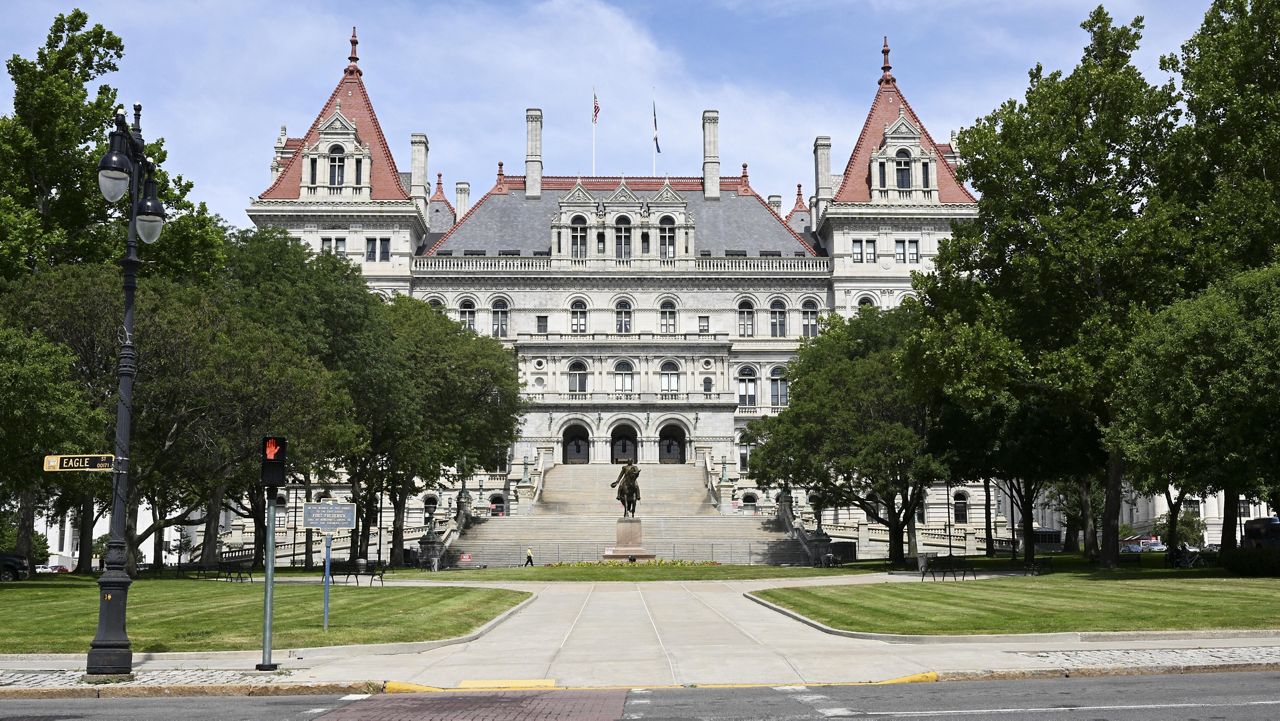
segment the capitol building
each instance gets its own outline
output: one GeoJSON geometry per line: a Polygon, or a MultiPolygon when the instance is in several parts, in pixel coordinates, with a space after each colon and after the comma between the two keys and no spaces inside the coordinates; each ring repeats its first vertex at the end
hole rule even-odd
{"type": "MultiPolygon", "coordinates": [[[[470,183],[458,181],[450,198],[429,164],[429,137],[413,133],[407,173],[398,167],[363,82],[353,32],[350,57],[337,85],[304,134],[290,138],[282,126],[271,161],[271,181],[246,210],[255,225],[284,228],[317,253],[335,253],[360,266],[371,290],[386,297],[403,293],[431,304],[474,331],[494,336],[513,350],[529,404],[508,468],[471,481],[469,500],[478,512],[505,515],[527,512],[542,480],[558,466],[595,465],[604,484],[613,479],[607,464],[680,465],[706,482],[722,515],[769,511],[776,500],[756,488],[750,473],[751,448],[739,439],[750,420],[779,412],[788,405],[787,366],[803,339],[817,334],[822,314],[854,314],[859,306],[895,307],[912,294],[911,273],[928,271],[953,222],[976,218],[977,202],[955,175],[956,150],[930,134],[902,92],[890,64],[887,39],[878,76],[867,73],[872,102],[850,153],[833,171],[831,137],[813,140],[811,194],[799,183],[789,203],[752,187],[748,164],[722,165],[716,109],[702,112],[702,166],[681,177],[595,177],[574,168],[543,168],[543,111],[525,109],[527,135],[523,170],[497,163],[493,181],[472,196],[470,183]]],[[[917,522],[973,549],[985,536],[983,485],[933,488],[917,522]]],[[[828,514],[827,530],[871,550],[880,536],[856,508],[828,514]]],[[[455,502],[455,488],[426,499],[442,508],[455,502]]],[[[1008,538],[1006,515],[1000,511],[995,526],[1008,538]]]]}

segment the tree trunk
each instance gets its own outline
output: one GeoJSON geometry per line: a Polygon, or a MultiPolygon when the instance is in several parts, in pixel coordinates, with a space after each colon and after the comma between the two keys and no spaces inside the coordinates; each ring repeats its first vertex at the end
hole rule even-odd
{"type": "Polygon", "coordinates": [[[1065,523],[1063,546],[1063,552],[1068,553],[1075,554],[1079,552],[1079,527],[1081,524],[1081,518],[1076,515],[1064,515],[1065,523]]]}
{"type": "Polygon", "coordinates": [[[1092,502],[1092,479],[1085,477],[1079,483],[1081,517],[1083,534],[1084,556],[1091,560],[1096,560],[1099,554],[1097,527],[1092,502]]]}
{"type": "Polygon", "coordinates": [[[219,520],[221,516],[222,501],[226,486],[221,483],[211,489],[208,501],[208,508],[203,530],[201,550],[199,564],[201,568],[208,569],[213,568],[218,561],[219,520]]]}
{"type": "Polygon", "coordinates": [[[986,534],[985,555],[988,557],[994,557],[996,552],[994,541],[994,526],[992,510],[991,483],[989,478],[983,478],[984,496],[985,528],[986,534]]]}
{"type": "Polygon", "coordinates": [[[35,490],[25,489],[19,492],[19,506],[18,523],[16,531],[16,545],[15,552],[25,559],[30,573],[34,574],[36,565],[41,565],[47,563],[48,559],[40,559],[38,564],[34,556],[34,530],[36,510],[35,490]]]}
{"type": "Polygon", "coordinates": [[[1025,481],[1019,484],[1020,493],[1019,499],[1024,548],[1024,561],[1029,564],[1033,562],[1035,557],[1035,541],[1034,518],[1035,486],[1025,481]]]}
{"type": "Polygon", "coordinates": [[[889,557],[890,563],[896,566],[905,565],[905,558],[903,550],[904,532],[904,524],[895,518],[893,523],[888,524],[889,550],[889,557]]]}
{"type": "Polygon", "coordinates": [[[137,517],[139,506],[136,496],[126,505],[126,526],[125,530],[126,552],[126,560],[125,569],[127,574],[132,578],[136,578],[138,574],[138,563],[140,555],[140,544],[142,540],[138,538],[137,529],[137,517]]]}
{"type": "Polygon", "coordinates": [[[908,515],[907,528],[907,539],[908,547],[906,556],[913,557],[917,556],[919,552],[918,545],[916,522],[914,513],[908,515]]]}
{"type": "Polygon", "coordinates": [[[1163,491],[1169,508],[1168,514],[1167,539],[1164,539],[1164,543],[1168,548],[1172,549],[1178,546],[1180,539],[1178,527],[1179,518],[1184,496],[1184,493],[1179,492],[1175,499],[1168,488],[1163,491]]]}
{"type": "MultiPolygon", "coordinates": [[[[313,552],[314,537],[312,528],[307,528],[305,532],[305,554],[304,567],[311,570],[314,561],[313,552]]],[[[304,474],[305,484],[305,500],[309,503],[313,501],[312,494],[312,477],[309,471],[304,474]]]]}
{"type": "Polygon", "coordinates": [[[1123,461],[1118,451],[1111,451],[1108,459],[1104,509],[1102,521],[1102,539],[1099,557],[1102,567],[1112,569],[1118,567],[1120,546],[1119,523],[1122,501],[1123,461]]]}
{"type": "Polygon", "coordinates": [[[363,519],[359,541],[359,553],[356,557],[368,560],[371,536],[376,522],[377,508],[376,495],[371,492],[366,492],[359,507],[359,511],[363,519]]]}
{"type": "Polygon", "coordinates": [[[78,556],[75,574],[88,574],[92,572],[93,541],[94,537],[93,533],[96,519],[94,496],[90,493],[84,495],[78,507],[77,518],[77,530],[79,539],[78,556]]]}
{"type": "Polygon", "coordinates": [[[398,567],[405,565],[404,552],[404,529],[409,491],[408,486],[410,482],[406,479],[397,484],[392,493],[392,499],[394,512],[392,546],[390,560],[391,565],[398,567]]]}
{"type": "Polygon", "coordinates": [[[1228,488],[1224,490],[1223,495],[1224,499],[1223,503],[1222,524],[1220,544],[1220,550],[1224,552],[1237,550],[1237,533],[1239,502],[1239,494],[1228,488]]]}
{"type": "Polygon", "coordinates": [[[254,546],[251,564],[253,568],[265,568],[265,549],[268,542],[274,543],[274,529],[268,529],[266,525],[264,493],[265,489],[260,486],[254,486],[249,492],[250,508],[254,529],[254,546]]]}

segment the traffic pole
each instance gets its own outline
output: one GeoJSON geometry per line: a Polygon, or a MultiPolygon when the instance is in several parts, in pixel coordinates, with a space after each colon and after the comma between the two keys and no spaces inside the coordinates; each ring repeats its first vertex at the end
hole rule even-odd
{"type": "Polygon", "coordinates": [[[276,506],[274,495],[274,488],[269,488],[268,511],[268,517],[265,543],[266,549],[265,588],[264,597],[263,648],[263,662],[255,666],[258,671],[274,671],[278,669],[278,664],[272,663],[272,635],[273,589],[275,558],[275,528],[276,506]]]}
{"type": "Polygon", "coordinates": [[[327,632],[329,617],[329,603],[330,595],[332,534],[326,532],[325,537],[325,551],[323,615],[323,629],[327,632]]]}

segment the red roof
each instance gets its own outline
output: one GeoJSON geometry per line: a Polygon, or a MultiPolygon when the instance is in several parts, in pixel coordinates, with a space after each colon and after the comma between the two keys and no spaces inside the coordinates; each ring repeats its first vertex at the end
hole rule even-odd
{"type": "MultiPolygon", "coordinates": [[[[401,184],[398,171],[362,80],[362,72],[358,67],[355,52],[356,42],[353,29],[352,55],[341,79],[321,111],[302,140],[303,145],[310,147],[319,141],[319,127],[341,107],[341,115],[354,122],[358,136],[371,147],[372,161],[369,171],[370,195],[371,200],[408,200],[409,196],[401,184]]],[[[295,152],[274,183],[259,197],[264,200],[281,199],[298,199],[300,195],[304,160],[301,152],[295,152]]]]}
{"type": "Polygon", "coordinates": [[[841,184],[834,197],[833,202],[866,203],[871,201],[870,159],[873,152],[880,144],[885,129],[899,118],[899,108],[903,109],[907,118],[922,133],[921,146],[938,154],[937,182],[940,203],[977,203],[976,199],[958,181],[950,164],[945,158],[946,153],[934,141],[899,89],[888,62],[887,39],[883,51],[885,57],[882,76],[870,110],[845,170],[841,184]]]}
{"type": "Polygon", "coordinates": [[[446,197],[443,192],[442,179],[442,173],[437,173],[437,181],[433,195],[429,197],[429,201],[443,201],[450,210],[450,211],[454,211],[454,207],[446,197]]]}

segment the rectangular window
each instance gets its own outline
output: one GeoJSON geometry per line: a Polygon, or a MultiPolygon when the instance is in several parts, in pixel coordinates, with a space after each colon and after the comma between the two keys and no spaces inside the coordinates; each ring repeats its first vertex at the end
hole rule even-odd
{"type": "Polygon", "coordinates": [[[738,311],[738,329],[740,337],[752,337],[754,334],[754,310],[744,310],[738,311]]]}
{"type": "Polygon", "coordinates": [[[508,333],[508,318],[509,310],[494,309],[491,311],[492,331],[492,336],[503,338],[507,337],[508,333]]]}
{"type": "Polygon", "coordinates": [[[660,333],[676,333],[676,311],[672,310],[660,310],[660,333]]]}
{"type": "Polygon", "coordinates": [[[919,243],[915,240],[908,241],[908,262],[912,264],[917,264],[920,262],[919,253],[919,243]]]}
{"type": "Polygon", "coordinates": [[[886,180],[886,164],[883,162],[879,162],[879,187],[884,189],[887,185],[886,180]]]}
{"type": "Polygon", "coordinates": [[[377,238],[366,238],[366,255],[365,260],[368,262],[374,262],[377,258],[377,238]]]}
{"type": "Polygon", "coordinates": [[[544,315],[538,315],[536,318],[536,333],[548,333],[548,316],[544,315]]]}
{"type": "Polygon", "coordinates": [[[904,240],[897,240],[895,243],[895,263],[906,263],[906,244],[904,240]]]}
{"type": "Polygon", "coordinates": [[[576,334],[587,333],[587,310],[571,310],[571,332],[576,334]]]}
{"type": "Polygon", "coordinates": [[[355,161],[355,185],[360,186],[362,183],[362,159],[358,158],[355,161]]]}
{"type": "Polygon", "coordinates": [[[930,168],[928,162],[922,162],[922,185],[925,189],[930,187],[930,168]]]}
{"type": "Polygon", "coordinates": [[[606,242],[604,233],[600,232],[602,233],[597,233],[597,255],[605,255],[605,250],[606,242]]]}
{"type": "Polygon", "coordinates": [[[775,407],[788,405],[788,381],[784,378],[773,378],[770,382],[770,395],[771,405],[775,407]]]}
{"type": "Polygon", "coordinates": [[[787,311],[783,310],[770,310],[770,336],[776,338],[786,337],[786,317],[787,311]]]}
{"type": "Polygon", "coordinates": [[[698,332],[701,334],[706,334],[710,333],[709,324],[709,316],[698,316],[698,332]]]}
{"type": "Polygon", "coordinates": [[[643,233],[641,237],[641,249],[642,255],[647,256],[650,252],[650,238],[648,233],[643,233]]]}
{"type": "Polygon", "coordinates": [[[877,254],[876,244],[876,240],[867,240],[865,243],[865,253],[864,260],[868,263],[875,263],[877,254]]]}
{"type": "Polygon", "coordinates": [[[346,255],[346,238],[335,238],[335,253],[339,255],[346,255]]]}
{"type": "Polygon", "coordinates": [[[380,238],[380,244],[379,261],[386,262],[390,261],[390,238],[380,238]]]}
{"type": "Polygon", "coordinates": [[[327,253],[331,252],[332,248],[332,238],[321,238],[321,253],[327,253]]]}
{"type": "Polygon", "coordinates": [[[853,263],[861,263],[863,258],[863,245],[861,240],[854,239],[851,244],[851,258],[853,263]]]}
{"type": "Polygon", "coordinates": [[[310,158],[310,185],[315,185],[317,181],[317,158],[310,158]]]}

